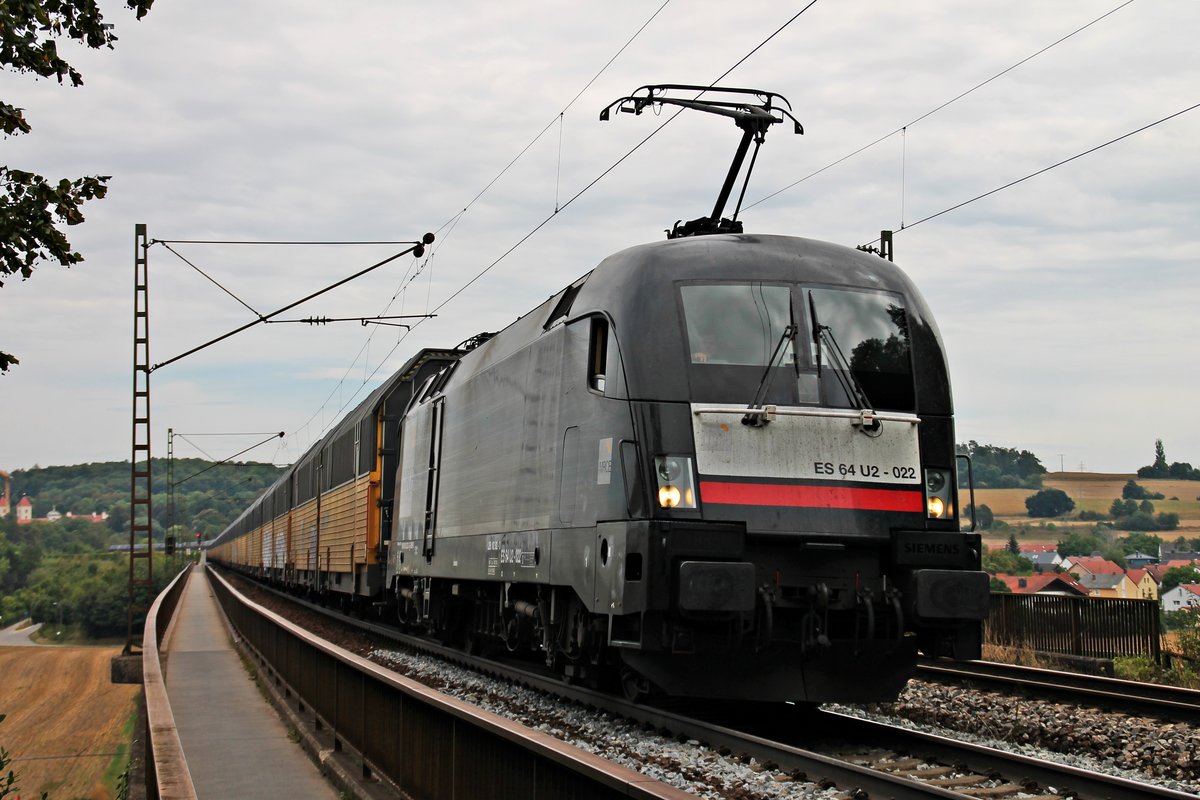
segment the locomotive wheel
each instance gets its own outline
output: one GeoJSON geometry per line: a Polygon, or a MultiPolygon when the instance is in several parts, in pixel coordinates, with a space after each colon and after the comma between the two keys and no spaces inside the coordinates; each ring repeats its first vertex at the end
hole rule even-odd
{"type": "Polygon", "coordinates": [[[642,703],[655,694],[655,687],[650,680],[622,662],[618,668],[619,672],[618,678],[621,691],[626,700],[636,703],[642,703]]]}

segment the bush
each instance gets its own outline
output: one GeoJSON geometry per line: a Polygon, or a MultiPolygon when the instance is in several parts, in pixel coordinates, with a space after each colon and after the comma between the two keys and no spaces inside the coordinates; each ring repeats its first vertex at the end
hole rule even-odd
{"type": "Polygon", "coordinates": [[[1084,510],[1079,513],[1078,518],[1084,521],[1099,521],[1107,519],[1107,515],[1102,513],[1088,510],[1084,510]]]}
{"type": "Polygon", "coordinates": [[[1162,677],[1159,667],[1149,656],[1118,656],[1113,659],[1113,664],[1115,676],[1120,679],[1147,683],[1160,681],[1162,677]]]}

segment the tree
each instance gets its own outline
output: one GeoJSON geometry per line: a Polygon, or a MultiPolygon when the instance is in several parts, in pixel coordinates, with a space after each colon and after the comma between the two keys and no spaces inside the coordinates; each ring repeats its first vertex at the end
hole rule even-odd
{"type": "Polygon", "coordinates": [[[1029,575],[1033,573],[1033,564],[1031,560],[1023,556],[1015,555],[1005,549],[999,550],[989,550],[984,553],[981,560],[983,570],[991,574],[1029,575]]]}
{"type": "Polygon", "coordinates": [[[994,515],[992,510],[987,504],[981,504],[978,508],[978,524],[981,529],[990,529],[994,522],[994,515]]]}
{"type": "Polygon", "coordinates": [[[1109,545],[1104,539],[1092,532],[1072,532],[1057,543],[1057,551],[1061,557],[1065,558],[1069,556],[1088,556],[1095,552],[1102,551],[1109,545]]]}
{"type": "Polygon", "coordinates": [[[971,440],[966,445],[961,444],[957,446],[958,453],[970,456],[976,485],[983,488],[1040,488],[1046,470],[1036,456],[1029,452],[983,444],[971,440]]]}
{"type": "Polygon", "coordinates": [[[1129,480],[1124,486],[1122,490],[1122,497],[1131,500],[1159,500],[1164,499],[1164,494],[1150,492],[1133,480],[1129,480]]]}
{"type": "Polygon", "coordinates": [[[1184,565],[1170,568],[1164,572],[1160,589],[1160,595],[1169,591],[1182,584],[1200,583],[1200,569],[1194,565],[1184,565]]]}
{"type": "MultiPolygon", "coordinates": [[[[54,260],[67,268],[84,260],[57,225],[73,226],[85,221],[80,208],[87,201],[106,196],[108,176],[93,176],[71,179],[49,180],[35,173],[0,165],[0,288],[5,276],[19,274],[26,280],[40,262],[54,260]]],[[[0,67],[19,73],[30,73],[43,78],[55,78],[61,85],[66,78],[75,88],[83,83],[82,75],[58,54],[57,42],[65,37],[93,49],[111,48],[117,39],[93,0],[29,0],[0,3],[0,67]]],[[[0,99],[0,129],[6,137],[29,133],[32,129],[22,110],[0,99]]],[[[126,4],[136,11],[137,20],[145,16],[154,0],[126,0],[126,4]]],[[[0,374],[20,361],[0,350],[0,374]]]]}
{"type": "Polygon", "coordinates": [[[1020,555],[1021,553],[1020,547],[1017,539],[1015,533],[1010,535],[1007,545],[1007,551],[1015,555],[1020,555]]]}
{"type": "Polygon", "coordinates": [[[1057,489],[1044,489],[1025,499],[1025,504],[1030,517],[1056,517],[1075,509],[1075,503],[1064,491],[1057,489]]]}
{"type": "Polygon", "coordinates": [[[1162,541],[1160,537],[1148,533],[1134,532],[1121,539],[1119,544],[1123,552],[1128,555],[1138,552],[1150,555],[1158,555],[1162,541]]]}

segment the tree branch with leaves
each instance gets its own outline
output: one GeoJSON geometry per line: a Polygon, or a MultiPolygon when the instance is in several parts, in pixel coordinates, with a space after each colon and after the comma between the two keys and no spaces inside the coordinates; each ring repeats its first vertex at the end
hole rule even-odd
{"type": "MultiPolygon", "coordinates": [[[[73,226],[85,221],[80,207],[88,201],[105,197],[109,175],[54,179],[0,165],[0,288],[7,276],[19,274],[27,280],[40,263],[56,261],[67,268],[84,260],[82,254],[73,249],[61,226],[73,226]]],[[[95,0],[0,0],[0,68],[70,83],[74,88],[83,84],[83,76],[58,54],[59,40],[73,41],[93,49],[112,48],[117,38],[112,31],[113,26],[105,23],[95,0]]],[[[7,137],[29,133],[32,129],[21,108],[0,100],[0,130],[7,137]]],[[[148,12],[154,0],[125,0],[139,20],[148,12]]],[[[14,356],[0,350],[0,373],[20,361],[14,356]]]]}

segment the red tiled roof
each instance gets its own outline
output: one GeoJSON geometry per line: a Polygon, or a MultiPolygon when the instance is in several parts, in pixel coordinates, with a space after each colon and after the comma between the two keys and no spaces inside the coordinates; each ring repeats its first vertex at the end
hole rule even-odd
{"type": "Polygon", "coordinates": [[[1024,543],[1018,545],[1021,553],[1028,553],[1057,552],[1058,547],[1057,544],[1035,543],[1024,543]]]}
{"type": "Polygon", "coordinates": [[[1139,584],[1148,573],[1147,569],[1132,569],[1127,570],[1126,574],[1133,583],[1139,584]]]}
{"type": "Polygon", "coordinates": [[[1026,576],[998,574],[995,577],[1004,582],[1014,594],[1029,594],[1047,591],[1074,591],[1082,595],[1087,595],[1087,590],[1068,574],[1044,573],[1026,576]],[[1051,586],[1056,583],[1061,586],[1051,586]]]}
{"type": "Polygon", "coordinates": [[[1076,568],[1097,575],[1101,574],[1116,575],[1124,574],[1124,570],[1112,561],[1099,557],[1092,557],[1074,556],[1070,558],[1071,570],[1076,568]]]}
{"type": "Polygon", "coordinates": [[[28,496],[24,496],[18,503],[18,507],[27,507],[32,506],[32,502],[29,500],[28,496]]]}

